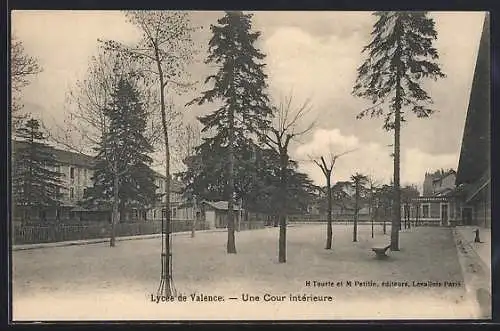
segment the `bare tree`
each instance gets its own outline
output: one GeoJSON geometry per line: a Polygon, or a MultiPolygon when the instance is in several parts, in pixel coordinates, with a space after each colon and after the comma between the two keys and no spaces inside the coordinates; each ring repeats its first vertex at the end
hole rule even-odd
{"type": "MultiPolygon", "coordinates": [[[[83,154],[91,154],[98,147],[109,132],[109,120],[105,110],[111,101],[111,95],[121,78],[128,78],[140,92],[141,101],[146,111],[146,115],[150,124],[144,135],[151,144],[155,145],[160,137],[160,127],[154,111],[155,101],[154,94],[144,80],[141,79],[138,67],[129,59],[121,57],[115,52],[104,51],[100,49],[98,54],[91,58],[86,76],[82,80],[78,80],[67,96],[67,116],[61,125],[55,118],[53,122],[53,127],[47,130],[50,140],[72,151],[83,154]]],[[[130,169],[126,168],[119,171],[117,167],[118,160],[109,158],[107,153],[103,153],[108,167],[114,175],[113,184],[113,192],[119,192],[120,178],[126,175],[130,169]]],[[[116,194],[111,202],[112,206],[110,242],[111,247],[115,247],[115,228],[120,219],[119,204],[119,198],[116,194]]]]}
{"type": "MultiPolygon", "coordinates": [[[[121,57],[115,52],[104,51],[101,47],[98,54],[90,59],[88,70],[84,78],[77,81],[66,96],[66,116],[63,121],[53,118],[50,130],[50,139],[54,142],[76,152],[89,154],[93,154],[93,148],[99,145],[101,138],[107,134],[109,126],[108,120],[104,110],[109,104],[112,91],[120,79],[127,76],[133,80],[136,88],[140,91],[142,101],[149,123],[145,134],[152,145],[157,145],[161,137],[161,124],[156,110],[157,104],[157,96],[148,84],[140,78],[140,69],[132,60],[121,57]]],[[[176,121],[175,116],[170,121],[176,121]]]]}
{"type": "MultiPolygon", "coordinates": [[[[198,121],[194,121],[196,122],[186,124],[182,126],[177,135],[176,139],[176,143],[173,149],[173,153],[174,159],[177,159],[177,163],[186,165],[187,162],[195,156],[196,152],[196,147],[200,145],[201,141],[201,128],[198,121]]],[[[195,237],[196,225],[197,219],[196,214],[198,198],[195,194],[191,194],[188,199],[193,209],[194,213],[191,228],[191,237],[194,238],[195,237]]]]}
{"type": "Polygon", "coordinates": [[[12,35],[11,42],[10,64],[11,66],[11,88],[12,102],[11,106],[12,122],[14,129],[18,126],[20,121],[24,118],[20,113],[23,106],[21,100],[20,94],[25,87],[30,84],[31,77],[32,78],[43,71],[37,59],[27,54],[21,41],[12,35]]]}
{"type": "Polygon", "coordinates": [[[309,132],[314,126],[314,122],[304,125],[300,122],[311,111],[310,100],[307,100],[298,107],[294,108],[292,94],[286,97],[275,107],[273,107],[274,117],[272,125],[267,131],[265,135],[264,143],[274,150],[279,154],[280,162],[280,192],[281,199],[279,209],[279,226],[280,224],[278,259],[280,263],[286,263],[286,217],[287,195],[288,184],[287,173],[290,159],[288,153],[289,145],[292,140],[302,136],[309,132]]]}
{"type": "Polygon", "coordinates": [[[117,51],[121,54],[137,61],[141,66],[146,78],[151,82],[156,82],[156,89],[159,93],[159,105],[161,118],[165,158],[165,201],[166,220],[163,231],[165,237],[163,241],[164,252],[162,252],[162,272],[159,290],[162,295],[169,296],[175,294],[172,281],[170,192],[171,183],[170,160],[169,128],[168,123],[166,88],[169,84],[174,87],[186,88],[194,84],[186,84],[184,80],[187,74],[186,67],[192,60],[195,48],[192,38],[192,33],[196,29],[191,26],[189,13],[180,11],[127,11],[125,15],[130,23],[137,27],[141,35],[140,41],[134,45],[126,45],[112,40],[104,41],[106,49],[117,51]]]}
{"type": "Polygon", "coordinates": [[[333,168],[337,159],[342,156],[355,151],[358,149],[353,149],[337,155],[334,155],[331,151],[327,157],[323,156],[317,157],[310,156],[311,161],[312,161],[320,168],[324,175],[326,180],[326,186],[328,203],[327,220],[327,236],[326,245],[325,249],[331,249],[332,245],[333,238],[332,219],[332,187],[331,183],[333,168]]]}

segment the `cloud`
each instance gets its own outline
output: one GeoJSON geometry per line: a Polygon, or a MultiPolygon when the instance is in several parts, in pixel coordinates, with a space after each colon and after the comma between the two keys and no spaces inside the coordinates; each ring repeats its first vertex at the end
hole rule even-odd
{"type": "MultiPolygon", "coordinates": [[[[388,184],[391,180],[393,175],[393,160],[391,156],[394,148],[379,143],[362,141],[354,135],[345,135],[338,129],[327,130],[318,128],[314,133],[311,141],[296,148],[292,154],[293,159],[300,160],[300,169],[309,174],[316,184],[324,185],[325,178],[318,166],[308,160],[310,155],[318,157],[322,155],[326,157],[354,149],[356,150],[337,159],[334,169],[333,181],[349,180],[350,176],[358,172],[373,176],[377,181],[388,184]]],[[[456,168],[458,161],[457,154],[441,154],[433,155],[422,151],[416,148],[410,148],[401,150],[401,185],[414,184],[420,187],[423,181],[425,172],[441,168],[456,168]]]]}
{"type": "Polygon", "coordinates": [[[320,36],[328,36],[335,35],[341,38],[348,38],[357,33],[370,33],[373,23],[373,19],[369,12],[328,11],[309,11],[306,13],[299,11],[286,11],[274,12],[264,11],[254,13],[254,20],[256,28],[260,28],[265,32],[273,32],[273,30],[284,26],[297,27],[301,28],[313,35],[320,36]]]}
{"type": "MultiPolygon", "coordinates": [[[[367,105],[350,94],[356,75],[356,69],[361,63],[361,49],[369,41],[373,20],[369,12],[259,12],[253,16],[254,30],[262,32],[258,46],[267,54],[266,63],[271,97],[277,98],[293,89],[294,99],[298,104],[310,97],[313,110],[311,118],[318,118],[318,127],[333,132],[337,127],[339,136],[330,133],[332,141],[339,141],[346,137],[364,146],[363,151],[347,155],[338,161],[339,172],[343,164],[372,152],[368,158],[373,164],[376,154],[385,161],[373,168],[386,169],[390,178],[392,166],[388,148],[382,146],[392,143],[392,133],[381,130],[383,120],[356,120],[355,115],[367,105]],[[365,141],[371,141],[374,145],[370,145],[365,141]]],[[[89,57],[97,50],[97,38],[133,41],[138,35],[134,27],[126,22],[120,11],[14,11],[12,17],[12,26],[15,33],[24,41],[27,52],[38,58],[44,69],[24,91],[24,100],[27,106],[38,105],[39,113],[46,112],[45,120],[52,118],[63,118],[65,95],[76,79],[86,71],[89,57]]],[[[440,61],[448,78],[424,85],[435,101],[434,107],[439,111],[428,119],[417,119],[412,115],[402,129],[403,163],[405,154],[413,151],[413,162],[422,164],[417,168],[447,163],[456,166],[451,160],[459,152],[473,71],[483,16],[481,12],[441,12],[430,14],[435,18],[438,35],[436,46],[440,55],[440,61]]],[[[194,23],[206,26],[197,36],[196,43],[204,46],[200,55],[203,59],[206,46],[211,35],[209,24],[213,24],[223,12],[193,12],[194,23]]],[[[198,107],[183,107],[186,102],[198,95],[204,88],[200,82],[198,90],[174,100],[185,109],[185,120],[193,120],[195,116],[213,110],[214,106],[209,104],[198,107]]],[[[212,70],[201,61],[193,66],[193,79],[202,82],[208,72],[212,70]]],[[[347,141],[337,146],[339,150],[350,145],[347,141]]],[[[308,142],[306,146],[312,146],[323,138],[308,142]]],[[[402,179],[419,177],[408,173],[402,179]]],[[[367,161],[360,159],[359,164],[363,165],[367,161]]]]}
{"type": "Polygon", "coordinates": [[[361,49],[361,41],[355,38],[349,39],[342,39],[334,35],[327,37],[315,36],[300,28],[296,27],[285,26],[276,29],[274,33],[266,38],[263,43],[263,50],[267,55],[266,61],[269,74],[269,84],[273,94],[287,93],[292,88],[298,98],[303,99],[311,97],[318,108],[322,108],[326,105],[331,104],[331,99],[349,97],[352,86],[355,79],[357,62],[359,57],[359,49],[361,49]]]}

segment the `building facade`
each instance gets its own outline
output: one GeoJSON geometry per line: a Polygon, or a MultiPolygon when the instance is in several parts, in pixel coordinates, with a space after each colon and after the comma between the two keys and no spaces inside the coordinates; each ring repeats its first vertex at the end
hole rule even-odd
{"type": "Polygon", "coordinates": [[[409,219],[422,225],[441,226],[451,226],[455,224],[457,215],[456,212],[456,203],[454,195],[456,186],[455,187],[456,172],[452,168],[446,171],[440,170],[430,173],[425,173],[423,185],[423,193],[420,197],[411,199],[411,203],[403,204],[402,209],[403,218],[409,219]]]}
{"type": "MultiPolygon", "coordinates": [[[[228,210],[228,201],[202,201],[201,206],[203,214],[203,219],[205,223],[209,229],[216,228],[227,228],[228,210]]],[[[234,216],[234,220],[236,228],[237,228],[243,217],[243,209],[237,204],[233,205],[234,216]]]]}
{"type": "MultiPolygon", "coordinates": [[[[50,148],[59,163],[58,167],[51,167],[51,170],[61,173],[62,187],[60,192],[62,196],[60,205],[56,207],[38,208],[35,210],[30,211],[30,219],[34,221],[40,221],[49,222],[75,220],[79,217],[79,211],[78,202],[82,199],[86,189],[92,186],[93,166],[93,158],[84,154],[74,153],[54,148],[50,148]]],[[[24,147],[27,143],[19,141],[12,141],[12,147],[14,154],[16,149],[24,147]]],[[[20,213],[13,213],[15,222],[22,222],[20,213]]],[[[14,204],[13,209],[17,208],[14,204]]]]}
{"type": "MultiPolygon", "coordinates": [[[[170,207],[171,219],[182,220],[191,220],[195,218],[197,214],[199,215],[199,208],[187,202],[183,195],[183,184],[179,181],[175,179],[171,179],[170,184],[170,207]]],[[[166,177],[158,172],[155,172],[155,184],[157,187],[157,193],[162,195],[161,200],[148,207],[144,220],[160,220],[165,217],[166,187],[166,177]]]]}
{"type": "Polygon", "coordinates": [[[423,187],[423,196],[442,196],[447,194],[455,189],[456,173],[457,172],[452,169],[446,171],[440,170],[433,173],[426,173],[424,178],[423,187]]]}
{"type": "MultiPolygon", "coordinates": [[[[52,152],[60,164],[52,170],[62,173],[61,203],[57,206],[53,206],[41,209],[33,210],[30,219],[34,222],[80,223],[88,221],[110,221],[110,210],[89,210],[81,207],[80,204],[87,189],[93,186],[92,178],[94,173],[93,167],[94,157],[86,155],[67,151],[51,147],[52,152]]],[[[161,213],[165,208],[165,176],[155,172],[155,183],[157,187],[157,193],[162,193],[162,200],[142,208],[131,208],[127,210],[122,210],[120,214],[120,222],[127,222],[161,220],[165,215],[161,213]]],[[[176,219],[191,219],[195,213],[193,208],[185,205],[182,195],[182,184],[176,180],[171,180],[171,191],[170,198],[171,218],[176,219]]],[[[14,213],[13,221],[22,224],[21,213],[14,213]]],[[[12,147],[14,151],[25,143],[13,140],[12,147]]]]}

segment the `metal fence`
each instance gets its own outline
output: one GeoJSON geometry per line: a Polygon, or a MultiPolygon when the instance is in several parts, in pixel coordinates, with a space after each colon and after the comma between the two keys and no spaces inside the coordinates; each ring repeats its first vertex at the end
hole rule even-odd
{"type": "MultiPolygon", "coordinates": [[[[15,245],[45,243],[80,240],[100,239],[109,238],[111,231],[111,224],[61,224],[27,225],[13,224],[12,229],[12,243],[15,245]]],[[[162,221],[147,221],[149,222],[120,223],[116,224],[115,231],[117,237],[154,234],[160,234],[162,229],[162,221]]],[[[172,232],[178,232],[191,231],[192,224],[192,220],[172,220],[172,232]]],[[[253,221],[240,223],[239,230],[243,231],[264,228],[264,222],[255,220],[253,221]]],[[[198,220],[196,223],[196,230],[209,230],[208,226],[204,221],[198,220]]]]}
{"type": "MultiPolygon", "coordinates": [[[[327,221],[326,215],[289,215],[287,221],[289,224],[300,223],[306,223],[310,224],[319,223],[326,223],[327,221]]],[[[413,227],[413,225],[422,226],[441,226],[442,224],[441,219],[437,218],[421,218],[417,219],[413,217],[408,220],[413,227]]],[[[339,225],[354,224],[353,215],[332,215],[332,220],[333,224],[341,224],[339,225]]],[[[369,215],[360,215],[358,219],[358,224],[371,224],[372,222],[369,215]]],[[[382,224],[384,223],[384,219],[374,219],[373,222],[375,224],[382,224]]],[[[386,225],[391,225],[391,219],[387,218],[385,221],[386,225]]],[[[449,223],[453,225],[455,224],[455,220],[450,220],[449,223]]],[[[405,220],[403,217],[401,220],[401,224],[405,224],[405,220]]]]}
{"type": "MultiPolygon", "coordinates": [[[[327,215],[319,214],[305,214],[303,215],[288,215],[287,220],[289,223],[298,222],[327,222],[327,215]]],[[[332,221],[336,223],[346,223],[353,222],[354,216],[350,214],[340,215],[335,213],[332,217],[332,221]]],[[[360,214],[358,217],[358,222],[362,223],[365,222],[371,222],[370,215],[360,214]]]]}
{"type": "MultiPolygon", "coordinates": [[[[65,241],[109,238],[111,231],[111,224],[84,224],[80,225],[68,224],[34,225],[23,225],[15,224],[12,228],[12,239],[14,245],[25,244],[44,243],[65,241]]],[[[115,229],[116,237],[153,234],[160,234],[162,229],[162,221],[149,221],[151,222],[117,223],[115,229]]],[[[172,225],[172,232],[191,231],[192,220],[173,220],[172,225]]],[[[207,230],[206,222],[198,221],[196,225],[196,230],[207,230]]]]}

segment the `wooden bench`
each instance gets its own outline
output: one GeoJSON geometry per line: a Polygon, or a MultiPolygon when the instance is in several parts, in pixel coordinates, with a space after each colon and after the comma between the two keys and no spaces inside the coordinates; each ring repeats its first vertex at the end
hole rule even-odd
{"type": "Polygon", "coordinates": [[[376,257],[378,258],[382,258],[387,257],[386,253],[389,248],[390,248],[390,243],[389,245],[383,246],[376,246],[372,247],[372,251],[376,253],[376,257]]]}

